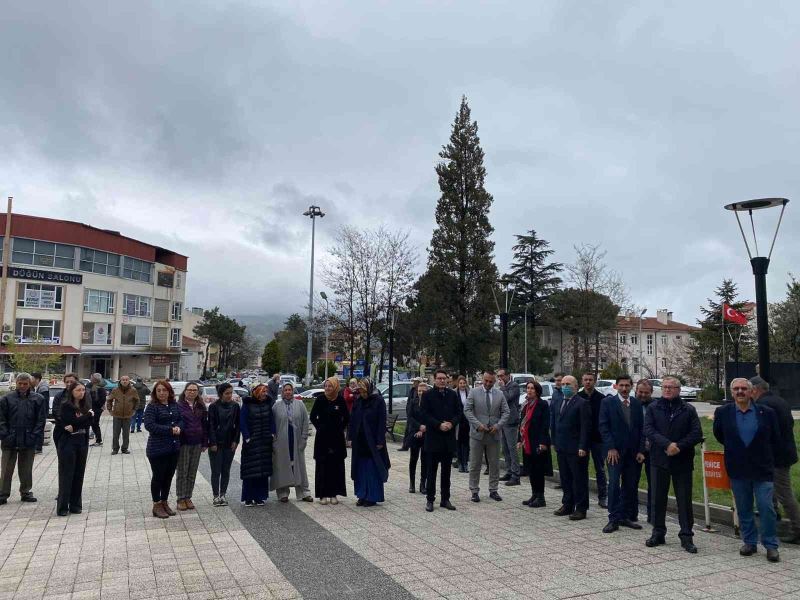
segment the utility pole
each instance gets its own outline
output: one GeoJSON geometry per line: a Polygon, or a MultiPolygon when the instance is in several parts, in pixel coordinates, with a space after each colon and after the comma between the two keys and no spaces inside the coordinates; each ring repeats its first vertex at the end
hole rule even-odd
{"type": "Polygon", "coordinates": [[[313,294],[314,278],[314,257],[315,235],[315,221],[317,217],[321,218],[325,215],[318,206],[313,205],[302,215],[311,218],[312,224],[310,271],[309,303],[307,329],[307,349],[306,358],[307,362],[306,367],[305,385],[310,387],[312,379],[312,348],[313,326],[313,310],[314,298],[313,294]]]}
{"type": "Polygon", "coordinates": [[[7,208],[5,228],[5,234],[3,240],[2,271],[2,278],[0,281],[0,334],[5,330],[5,310],[8,282],[8,273],[11,256],[11,224],[13,197],[9,196],[7,203],[7,208]]]}
{"type": "Polygon", "coordinates": [[[325,301],[326,306],[325,341],[325,380],[329,379],[328,378],[328,368],[329,362],[328,358],[329,352],[329,304],[327,296],[325,292],[321,290],[320,294],[321,298],[325,301]]]}

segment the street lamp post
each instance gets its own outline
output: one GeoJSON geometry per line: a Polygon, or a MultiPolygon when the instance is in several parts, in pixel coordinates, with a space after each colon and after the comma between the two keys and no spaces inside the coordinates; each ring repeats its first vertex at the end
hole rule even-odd
{"type": "Polygon", "coordinates": [[[511,291],[511,296],[509,299],[509,281],[503,279],[498,283],[505,288],[504,303],[502,307],[500,306],[493,286],[492,290],[500,318],[501,332],[501,349],[500,366],[504,369],[508,369],[508,321],[509,311],[513,302],[514,290],[511,291]]]}
{"type": "Polygon", "coordinates": [[[389,362],[388,399],[388,410],[390,414],[393,412],[393,396],[394,356],[394,334],[395,330],[396,312],[390,308],[389,315],[389,326],[388,330],[389,336],[388,342],[389,362]]]}
{"type": "Polygon", "coordinates": [[[788,199],[782,198],[763,198],[728,204],[724,208],[735,213],[738,225],[749,256],[755,280],[757,334],[759,367],[759,375],[766,381],[770,382],[770,361],[767,304],[766,277],[771,256],[788,199]],[[780,214],[767,256],[759,256],[759,251],[753,219],[753,211],[781,206],[780,214]],[[739,212],[746,212],[750,218],[755,252],[755,257],[752,253],[739,217],[739,212]]]}
{"type": "Polygon", "coordinates": [[[314,280],[314,257],[315,235],[315,221],[317,217],[321,218],[326,215],[318,206],[312,205],[302,215],[311,218],[312,224],[311,257],[310,262],[310,277],[309,300],[307,331],[306,375],[305,380],[305,385],[310,387],[312,378],[312,348],[313,308],[314,298],[313,294],[314,280]]]}
{"type": "Polygon", "coordinates": [[[328,298],[325,292],[321,290],[320,294],[321,298],[325,301],[326,307],[325,330],[325,380],[329,379],[328,378],[329,350],[329,305],[328,298]]]}
{"type": "Polygon", "coordinates": [[[647,310],[647,307],[641,310],[639,317],[639,340],[638,338],[639,346],[639,369],[640,379],[642,378],[641,376],[643,373],[643,364],[642,341],[643,330],[642,323],[643,317],[647,310]]]}

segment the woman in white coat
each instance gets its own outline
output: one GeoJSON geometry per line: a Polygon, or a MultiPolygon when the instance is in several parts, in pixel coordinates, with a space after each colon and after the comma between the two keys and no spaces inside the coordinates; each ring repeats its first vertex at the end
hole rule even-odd
{"type": "Polygon", "coordinates": [[[272,408],[276,433],[273,445],[273,471],[270,481],[270,489],[275,490],[279,500],[288,503],[290,490],[294,486],[297,498],[307,502],[313,502],[306,469],[305,451],[309,434],[309,416],[304,403],[294,399],[294,387],[290,382],[282,386],[281,397],[272,408]]]}

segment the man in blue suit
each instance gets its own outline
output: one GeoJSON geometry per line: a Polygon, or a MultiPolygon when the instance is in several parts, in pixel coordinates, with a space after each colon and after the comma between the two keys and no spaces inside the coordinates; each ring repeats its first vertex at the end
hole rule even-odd
{"type": "Polygon", "coordinates": [[[638,484],[644,459],[645,441],[643,430],[644,424],[644,414],[640,401],[630,395],[633,380],[627,375],[622,375],[616,379],[617,395],[607,395],[602,401],[599,414],[599,428],[609,472],[608,485],[608,500],[609,522],[603,529],[603,533],[611,533],[618,530],[620,525],[633,529],[641,530],[642,526],[628,519],[638,502],[638,484]]]}
{"type": "Polygon", "coordinates": [[[552,442],[557,453],[559,476],[563,490],[562,506],[553,513],[557,516],[569,516],[570,520],[585,520],[589,504],[588,485],[588,460],[592,422],[590,402],[577,394],[577,380],[571,376],[565,376],[562,381],[562,395],[552,404],[551,417],[552,442]]]}

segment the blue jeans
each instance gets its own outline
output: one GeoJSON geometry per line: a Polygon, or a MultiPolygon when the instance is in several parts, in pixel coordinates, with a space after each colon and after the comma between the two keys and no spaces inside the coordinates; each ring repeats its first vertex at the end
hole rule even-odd
{"type": "Polygon", "coordinates": [[[759,532],[755,522],[753,507],[754,498],[760,516],[761,534],[761,543],[768,549],[778,549],[778,539],[776,533],[776,514],[773,504],[773,481],[755,481],[730,478],[731,485],[739,518],[742,539],[745,544],[757,546],[759,532]]]}
{"type": "Polygon", "coordinates": [[[141,431],[143,419],[144,409],[141,409],[136,411],[131,419],[130,432],[132,433],[135,431],[141,431]]]}

